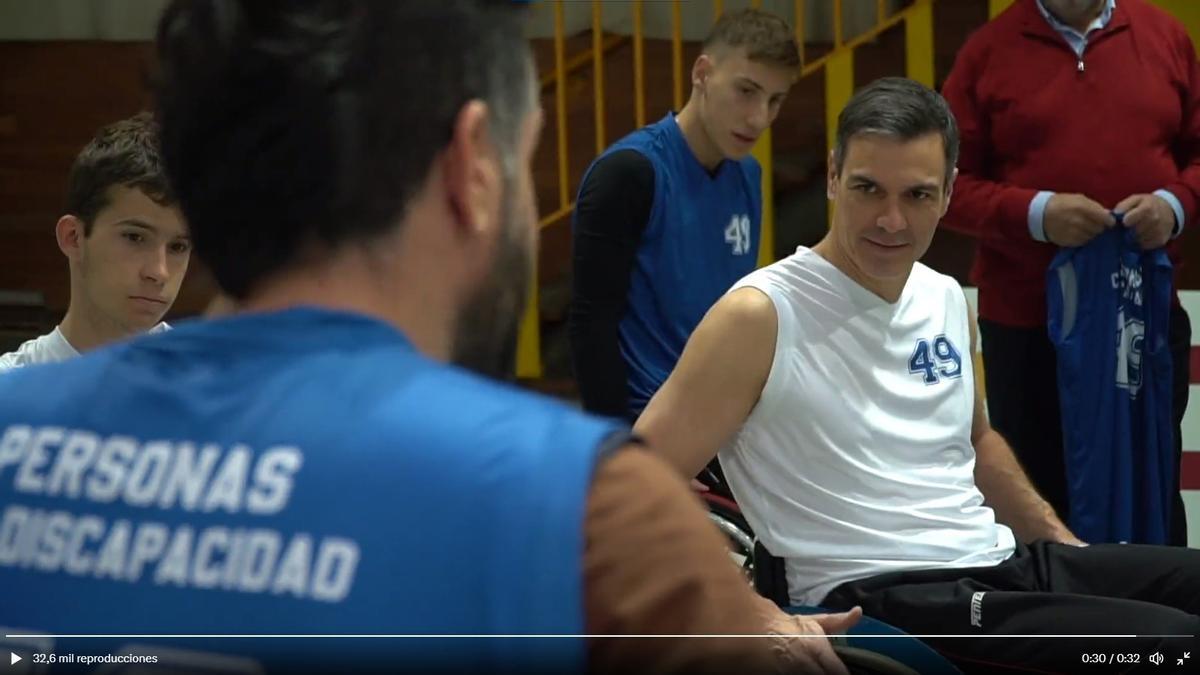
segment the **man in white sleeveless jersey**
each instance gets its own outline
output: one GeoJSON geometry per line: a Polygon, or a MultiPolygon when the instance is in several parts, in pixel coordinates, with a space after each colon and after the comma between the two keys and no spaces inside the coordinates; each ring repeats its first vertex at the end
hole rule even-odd
{"type": "MultiPolygon", "coordinates": [[[[957,126],[942,97],[914,81],[887,77],[859,90],[839,116],[836,146],[829,158],[828,195],[835,205],[832,227],[821,243],[744,277],[708,314],[693,334],[675,370],[641,415],[635,430],[689,477],[718,453],[736,498],[766,549],[785,561],[789,600],[796,605],[852,606],[917,635],[1129,634],[1195,636],[1200,630],[1200,551],[1159,547],[1085,544],[1077,539],[1031,485],[1005,440],[989,426],[973,371],[975,321],[957,282],[919,263],[950,203],[958,146],[957,126]]],[[[1165,655],[1197,647],[1194,637],[1114,640],[929,638],[933,646],[972,670],[988,662],[1008,669],[1076,669],[1089,649],[1165,655]]]]}

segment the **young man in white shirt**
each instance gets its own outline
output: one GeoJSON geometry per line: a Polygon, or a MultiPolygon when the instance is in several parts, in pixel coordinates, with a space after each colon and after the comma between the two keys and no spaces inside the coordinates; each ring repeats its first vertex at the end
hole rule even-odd
{"type": "Polygon", "coordinates": [[[63,321],[51,332],[23,343],[17,350],[0,356],[0,371],[30,365],[62,361],[105,344],[141,333],[167,330],[169,326],[161,321],[176,297],[189,262],[191,244],[184,221],[162,171],[157,126],[147,112],[102,128],[76,158],[68,178],[67,211],[57,222],[55,232],[59,248],[69,261],[71,299],[63,321]]]}

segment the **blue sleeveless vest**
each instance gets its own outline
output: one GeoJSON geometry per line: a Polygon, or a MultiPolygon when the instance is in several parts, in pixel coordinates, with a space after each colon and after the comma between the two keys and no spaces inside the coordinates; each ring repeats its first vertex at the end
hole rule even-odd
{"type": "Polygon", "coordinates": [[[635,262],[626,311],[619,325],[620,349],[628,367],[631,416],[636,417],[672,371],[690,335],[711,306],[736,282],[757,267],[762,212],[761,169],[754,157],[722,162],[711,176],[691,151],[672,113],[661,120],[636,131],[613,144],[596,161],[618,150],[635,149],[646,157],[655,169],[655,192],[649,218],[635,262]]]}
{"type": "Polygon", "coordinates": [[[1172,277],[1171,265],[1163,249],[1142,252],[1131,231],[1118,225],[1083,247],[1062,249],[1048,271],[1049,332],[1056,351],[1070,507],[1069,524],[1076,535],[1088,542],[1166,543],[1172,498],[1179,486],[1173,463],[1172,366],[1168,338],[1172,277]]]}
{"type": "Polygon", "coordinates": [[[555,403],[424,358],[396,330],[363,316],[301,309],[182,325],[170,333],[148,336],[63,363],[11,371],[0,378],[0,627],[20,634],[238,634],[409,635],[387,639],[11,638],[0,647],[31,653],[41,640],[57,653],[157,654],[160,660],[200,670],[222,664],[276,672],[335,672],[363,665],[501,670],[581,670],[585,645],[578,639],[421,638],[430,635],[583,634],[582,567],[584,504],[598,453],[618,428],[555,403]]]}

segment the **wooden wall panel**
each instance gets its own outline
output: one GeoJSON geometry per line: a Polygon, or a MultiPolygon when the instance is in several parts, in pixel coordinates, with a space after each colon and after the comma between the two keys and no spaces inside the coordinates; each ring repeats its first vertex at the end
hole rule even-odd
{"type": "MultiPolygon", "coordinates": [[[[0,289],[42,292],[52,313],[64,312],[70,295],[66,264],[54,241],[53,226],[62,213],[67,173],[75,156],[100,127],[148,108],[151,102],[148,85],[151,51],[148,43],[89,41],[58,41],[50,42],[0,42],[0,289]]],[[[172,317],[197,313],[206,305],[214,289],[207,275],[195,264],[172,311],[172,317]]]]}
{"type": "MultiPolygon", "coordinates": [[[[99,127],[149,106],[150,44],[64,40],[60,42],[0,42],[0,289],[40,291],[51,310],[63,311],[68,297],[65,264],[53,241],[52,226],[61,213],[66,174],[75,154],[99,127]]],[[[823,80],[819,74],[797,83],[774,128],[774,145],[778,254],[819,234],[824,219],[819,196],[824,160],[823,80]]],[[[567,78],[569,193],[573,199],[580,179],[595,153],[594,119],[590,65],[567,78]]],[[[959,0],[935,3],[935,75],[940,84],[953,63],[953,57],[969,33],[986,19],[986,0],[959,0]]],[[[635,129],[630,41],[608,52],[605,67],[607,144],[635,129]]],[[[548,122],[533,165],[541,214],[558,210],[557,124],[553,88],[545,89],[542,98],[548,122]]],[[[671,108],[672,75],[669,40],[645,40],[647,122],[657,120],[671,108]]],[[[903,46],[902,31],[891,31],[855,55],[858,83],[897,71],[903,46]]],[[[542,233],[540,275],[546,284],[561,284],[568,278],[570,262],[569,220],[565,218],[542,233]]],[[[973,241],[948,233],[939,233],[928,261],[962,279],[971,260],[973,241]]],[[[210,277],[194,263],[173,315],[193,314],[205,307],[214,290],[210,277]]],[[[552,40],[533,41],[539,71],[545,75],[554,69],[552,40]]],[[[566,40],[567,58],[591,48],[587,31],[566,40]]],[[[1185,287],[1200,287],[1199,264],[1185,275],[1185,287]]],[[[685,44],[684,67],[689,70],[698,45],[685,44]]],[[[808,44],[807,53],[810,60],[828,50],[828,45],[808,44]]],[[[1187,239],[1189,257],[1195,260],[1193,239],[1187,239]]],[[[547,319],[561,317],[561,312],[549,312],[547,319]]]]}

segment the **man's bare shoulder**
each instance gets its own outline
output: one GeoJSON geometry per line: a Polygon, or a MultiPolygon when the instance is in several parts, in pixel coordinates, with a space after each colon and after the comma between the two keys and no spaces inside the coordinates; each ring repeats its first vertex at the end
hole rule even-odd
{"type": "Polygon", "coordinates": [[[703,352],[707,357],[722,357],[732,355],[731,349],[743,354],[769,350],[776,340],[778,329],[778,318],[774,302],[764,291],[754,287],[740,287],[726,294],[711,308],[689,340],[688,350],[703,352]]]}
{"type": "Polygon", "coordinates": [[[748,286],[743,286],[728,293],[716,303],[710,313],[722,321],[737,325],[745,323],[747,327],[774,327],[777,319],[774,303],[768,294],[759,288],[748,286]]]}

